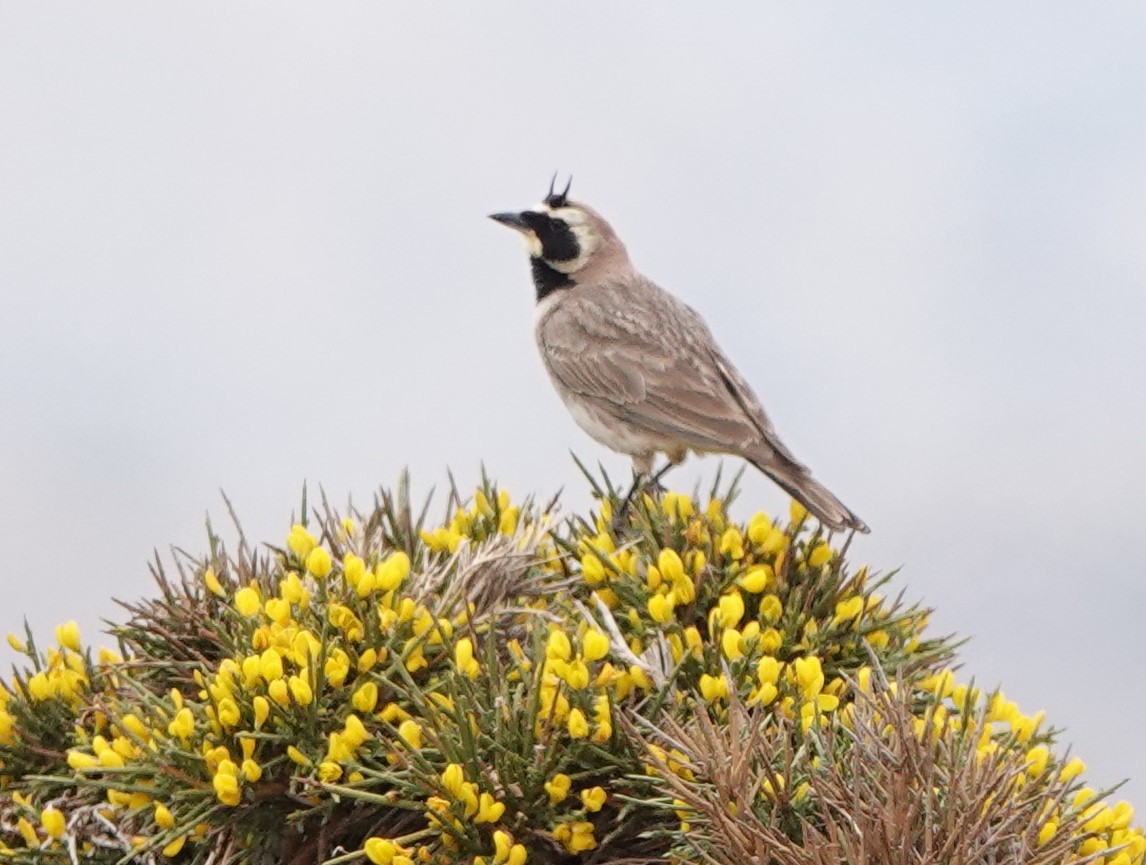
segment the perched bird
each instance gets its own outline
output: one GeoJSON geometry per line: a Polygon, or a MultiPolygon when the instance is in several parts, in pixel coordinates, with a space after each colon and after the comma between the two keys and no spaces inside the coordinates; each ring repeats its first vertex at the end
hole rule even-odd
{"type": "Polygon", "coordinates": [[[637,476],[650,480],[656,453],[665,453],[671,466],[681,462],[689,451],[738,455],[752,463],[803,505],[828,529],[868,531],[866,524],[814,478],[781,441],[753,391],[719,347],[699,313],[639,273],[612,227],[592,208],[568,199],[569,187],[557,194],[552,184],[544,202],[526,211],[491,214],[490,218],[521,233],[528,248],[537,299],[535,333],[542,360],[560,396],[580,427],[604,446],[630,456],[637,476]]]}

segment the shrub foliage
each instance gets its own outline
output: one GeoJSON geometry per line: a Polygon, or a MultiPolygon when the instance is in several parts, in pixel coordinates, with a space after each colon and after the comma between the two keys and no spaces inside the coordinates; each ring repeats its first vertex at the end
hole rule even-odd
{"type": "Polygon", "coordinates": [[[92,651],[69,622],[42,651],[30,635],[8,639],[28,660],[0,685],[0,861],[15,863],[342,863],[682,863],[808,865],[879,863],[1144,863],[1146,842],[1130,807],[1084,785],[1082,762],[1060,754],[1041,714],[1026,716],[1000,692],[987,694],[952,673],[955,642],[927,634],[928,611],[887,593],[891,578],[846,563],[847,542],[822,535],[798,505],[783,522],[761,512],[741,524],[728,515],[736,484],[692,496],[671,492],[626,504],[606,480],[592,481],[596,512],[562,521],[552,505],[519,504],[487,480],[467,500],[453,490],[441,526],[413,508],[403,482],[366,513],[303,508],[282,546],[252,547],[241,534],[233,551],[212,534],[205,558],[179,555],[172,571],[155,562],[156,597],[125,605],[127,621],[111,629],[119,648],[92,651]]]}

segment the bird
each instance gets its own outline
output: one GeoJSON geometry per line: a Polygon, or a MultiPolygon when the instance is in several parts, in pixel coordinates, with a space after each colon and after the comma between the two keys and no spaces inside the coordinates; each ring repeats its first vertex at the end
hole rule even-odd
{"type": "Polygon", "coordinates": [[[561,193],[555,192],[556,174],[542,203],[523,211],[492,213],[489,218],[518,232],[525,240],[536,294],[535,335],[541,358],[556,390],[578,425],[597,442],[631,458],[636,478],[654,481],[692,452],[734,455],[747,460],[806,508],[827,530],[869,532],[867,525],[816,479],[783,443],[748,383],[720,348],[700,314],[637,270],[616,231],[594,208],[569,198],[572,177],[561,193]],[[667,456],[668,464],[654,476],[652,471],[658,453],[667,456]]]}

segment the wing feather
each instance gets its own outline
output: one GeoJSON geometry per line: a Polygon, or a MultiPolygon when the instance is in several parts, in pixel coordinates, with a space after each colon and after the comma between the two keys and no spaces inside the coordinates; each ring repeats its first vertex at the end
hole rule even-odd
{"type": "Polygon", "coordinates": [[[641,276],[624,282],[576,286],[539,321],[538,342],[548,371],[558,385],[621,420],[695,450],[760,455],[763,447],[781,456],[784,461],[799,465],[779,440],[752,389],[716,345],[706,324],[694,310],[641,276]]]}

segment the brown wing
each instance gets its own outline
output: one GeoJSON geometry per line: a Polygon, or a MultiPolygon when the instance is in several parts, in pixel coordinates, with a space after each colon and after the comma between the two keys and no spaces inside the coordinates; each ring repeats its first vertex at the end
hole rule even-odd
{"type": "Polygon", "coordinates": [[[625,282],[575,287],[540,321],[538,335],[543,358],[552,377],[561,386],[635,426],[666,437],[694,450],[761,456],[762,449],[778,452],[786,461],[796,461],[778,439],[752,390],[716,345],[705,323],[695,311],[647,280],[638,278],[625,282]]]}

